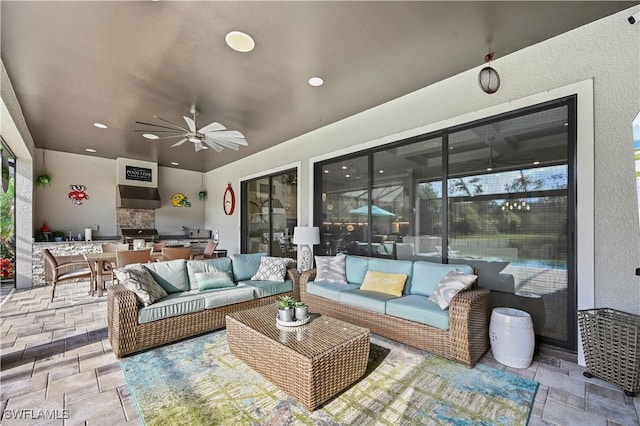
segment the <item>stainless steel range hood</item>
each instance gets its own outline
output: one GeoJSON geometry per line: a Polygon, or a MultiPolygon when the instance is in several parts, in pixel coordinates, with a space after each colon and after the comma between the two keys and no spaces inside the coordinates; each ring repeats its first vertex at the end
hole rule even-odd
{"type": "Polygon", "coordinates": [[[124,185],[117,185],[117,196],[116,207],[121,208],[144,209],[156,209],[161,207],[161,201],[158,189],[150,187],[144,187],[124,185]]]}

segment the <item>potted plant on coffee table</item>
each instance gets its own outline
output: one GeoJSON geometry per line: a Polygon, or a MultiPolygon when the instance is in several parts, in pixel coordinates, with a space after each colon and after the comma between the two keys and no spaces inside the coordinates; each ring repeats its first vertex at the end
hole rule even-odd
{"type": "Polygon", "coordinates": [[[279,298],[278,305],[278,319],[283,322],[291,322],[293,321],[295,301],[292,296],[283,296],[279,298]]]}
{"type": "Polygon", "coordinates": [[[308,316],[309,315],[308,310],[308,306],[305,302],[301,301],[299,301],[295,303],[295,317],[297,321],[305,320],[308,316]]]}

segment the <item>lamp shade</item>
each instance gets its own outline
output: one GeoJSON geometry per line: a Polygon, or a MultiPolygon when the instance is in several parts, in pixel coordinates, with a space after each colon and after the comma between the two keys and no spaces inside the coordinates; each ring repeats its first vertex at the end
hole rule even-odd
{"type": "Polygon", "coordinates": [[[293,240],[293,244],[300,245],[315,245],[320,243],[319,227],[294,227],[293,240]]]}

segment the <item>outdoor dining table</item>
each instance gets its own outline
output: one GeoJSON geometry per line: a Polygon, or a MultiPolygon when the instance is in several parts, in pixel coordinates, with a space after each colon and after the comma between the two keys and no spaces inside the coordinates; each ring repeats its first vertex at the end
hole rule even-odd
{"type": "MultiPolygon", "coordinates": [[[[104,269],[105,264],[108,263],[115,264],[116,260],[116,252],[102,252],[100,253],[92,253],[86,254],[87,261],[95,262],[96,281],[98,296],[99,297],[103,295],[103,280],[102,273],[104,269]]],[[[161,252],[151,252],[151,259],[156,262],[161,256],[161,252]]]]}

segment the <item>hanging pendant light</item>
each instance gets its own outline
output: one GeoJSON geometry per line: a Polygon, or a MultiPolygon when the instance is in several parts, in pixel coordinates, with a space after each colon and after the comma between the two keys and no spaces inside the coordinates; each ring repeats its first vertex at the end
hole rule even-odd
{"type": "Polygon", "coordinates": [[[478,76],[478,82],[483,91],[488,94],[492,94],[498,91],[500,84],[500,78],[496,70],[490,66],[490,62],[493,58],[495,53],[490,48],[489,51],[485,57],[485,63],[487,63],[487,66],[483,68],[480,72],[478,76]]]}

